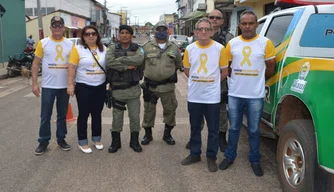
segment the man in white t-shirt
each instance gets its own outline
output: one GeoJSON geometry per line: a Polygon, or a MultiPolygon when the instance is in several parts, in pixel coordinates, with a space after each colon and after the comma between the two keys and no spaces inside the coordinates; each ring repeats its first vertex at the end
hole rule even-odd
{"type": "Polygon", "coordinates": [[[32,91],[36,97],[40,97],[40,89],[37,80],[38,72],[40,63],[42,63],[42,84],[41,113],[41,119],[39,133],[39,146],[35,149],[35,154],[39,155],[43,154],[47,147],[51,138],[51,132],[50,121],[53,109],[53,105],[56,98],[57,116],[57,128],[56,135],[58,144],[62,149],[67,151],[71,149],[71,146],[64,140],[67,133],[66,121],[66,117],[68,106],[69,96],[67,93],[67,78],[68,72],[67,65],[70,52],[72,50],[73,44],[71,41],[63,37],[63,34],[65,30],[64,19],[58,16],[54,16],[51,20],[51,24],[50,28],[52,35],[39,41],[39,42],[36,48],[32,69],[32,91]]]}
{"type": "Polygon", "coordinates": [[[230,40],[226,47],[226,51],[230,64],[229,73],[230,77],[229,86],[229,94],[228,102],[230,126],[229,133],[228,146],[225,152],[225,158],[218,167],[222,170],[227,169],[233,162],[237,155],[237,147],[243,118],[243,114],[246,108],[247,114],[247,118],[249,139],[250,147],[249,160],[254,173],[257,176],[263,176],[263,171],[260,165],[260,160],[261,156],[259,151],[260,143],[260,131],[259,129],[260,121],[263,109],[265,92],[265,80],[272,76],[274,73],[276,61],[275,58],[275,48],[272,42],[268,38],[256,35],[256,29],[258,25],[257,21],[257,17],[254,12],[247,10],[242,13],[240,17],[240,22],[239,26],[242,32],[242,35],[230,40]]]}
{"type": "Polygon", "coordinates": [[[209,171],[214,172],[218,170],[218,167],[216,163],[218,148],[218,139],[221,95],[220,86],[221,81],[227,77],[227,58],[224,58],[225,52],[224,46],[210,38],[213,34],[213,27],[211,23],[207,18],[203,18],[196,23],[195,30],[198,40],[187,47],[184,56],[184,61],[185,73],[188,78],[188,110],[190,117],[191,130],[190,147],[190,155],[181,162],[182,165],[188,165],[201,161],[201,147],[202,143],[201,138],[201,122],[204,116],[206,120],[208,129],[207,151],[206,153],[208,168],[209,171]]]}

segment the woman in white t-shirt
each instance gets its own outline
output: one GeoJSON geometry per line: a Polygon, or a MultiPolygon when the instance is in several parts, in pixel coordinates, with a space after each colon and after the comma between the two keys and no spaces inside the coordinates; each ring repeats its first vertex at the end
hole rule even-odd
{"type": "Polygon", "coordinates": [[[101,114],[103,107],[106,88],[106,77],[104,72],[105,68],[105,61],[106,47],[102,44],[100,35],[95,26],[87,26],[83,28],[81,36],[81,45],[78,45],[73,48],[69,60],[68,85],[67,91],[72,97],[75,93],[77,100],[79,114],[77,122],[77,128],[79,144],[79,149],[85,153],[91,153],[92,151],[88,144],[87,133],[87,124],[88,116],[91,115],[92,121],[91,125],[92,133],[92,140],[96,148],[102,150],[103,146],[101,142],[101,132],[102,126],[101,119],[101,114]]]}

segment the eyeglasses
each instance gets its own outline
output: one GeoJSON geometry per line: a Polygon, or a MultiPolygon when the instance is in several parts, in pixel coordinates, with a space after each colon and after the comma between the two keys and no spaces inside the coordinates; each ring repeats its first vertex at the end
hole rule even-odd
{"type": "Polygon", "coordinates": [[[197,31],[204,32],[212,31],[212,29],[210,28],[197,28],[197,31]]]}
{"type": "Polygon", "coordinates": [[[87,37],[92,36],[93,37],[97,35],[97,33],[95,32],[87,32],[83,34],[85,35],[83,36],[87,37]]]}
{"type": "Polygon", "coordinates": [[[52,24],[51,27],[54,28],[61,28],[65,25],[59,24],[52,24]]]}
{"type": "Polygon", "coordinates": [[[215,16],[209,16],[208,18],[212,20],[216,19],[217,20],[221,20],[222,18],[223,17],[215,16]]]}

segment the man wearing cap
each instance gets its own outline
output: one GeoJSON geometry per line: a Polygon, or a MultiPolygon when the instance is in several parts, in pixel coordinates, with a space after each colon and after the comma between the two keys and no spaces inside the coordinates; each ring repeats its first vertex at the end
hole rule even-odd
{"type": "Polygon", "coordinates": [[[66,120],[66,115],[68,107],[69,97],[67,93],[67,80],[68,72],[67,65],[70,52],[72,50],[73,44],[71,41],[63,37],[63,34],[65,30],[64,23],[64,19],[58,16],[54,16],[51,20],[51,24],[50,28],[52,35],[39,41],[35,52],[35,56],[32,67],[32,91],[36,97],[39,97],[41,93],[37,80],[38,72],[40,63],[42,63],[42,80],[41,85],[42,89],[41,104],[41,117],[38,142],[40,143],[36,149],[34,154],[39,155],[43,154],[47,147],[51,138],[51,132],[50,121],[53,109],[53,105],[56,98],[57,116],[57,128],[56,135],[58,144],[63,150],[67,151],[71,149],[71,146],[64,140],[67,133],[66,120]]]}
{"type": "Polygon", "coordinates": [[[133,30],[129,25],[121,25],[119,28],[119,36],[120,42],[117,42],[110,45],[106,55],[106,64],[107,72],[113,99],[112,106],[113,104],[113,118],[111,131],[112,141],[108,151],[112,153],[116,152],[121,146],[120,132],[122,132],[124,111],[127,105],[130,122],[130,130],[131,134],[130,147],[136,152],[141,152],[142,150],[138,140],[140,128],[140,98],[141,90],[139,83],[143,76],[143,68],[144,50],[137,44],[132,42],[133,30]]]}
{"type": "Polygon", "coordinates": [[[181,67],[182,59],[177,45],[167,40],[168,38],[168,27],[162,20],[155,25],[154,39],[148,42],[143,46],[145,54],[145,58],[144,83],[142,84],[144,101],[144,117],[142,126],[145,130],[145,135],[141,143],[143,145],[148,145],[153,140],[152,133],[152,127],[154,127],[157,101],[160,97],[163,108],[163,115],[165,126],[163,140],[170,145],[174,145],[175,141],[171,135],[171,131],[176,124],[175,119],[175,114],[178,103],[177,102],[175,94],[175,84],[177,81],[177,76],[176,71],[181,67]]]}

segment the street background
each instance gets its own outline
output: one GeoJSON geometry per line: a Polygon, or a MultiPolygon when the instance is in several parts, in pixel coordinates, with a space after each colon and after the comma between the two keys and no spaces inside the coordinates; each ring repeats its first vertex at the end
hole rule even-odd
{"type": "MultiPolygon", "coordinates": [[[[161,192],[174,191],[180,192],[195,191],[221,192],[226,190],[235,192],[242,191],[268,191],[273,192],[281,190],[276,171],[274,147],[265,144],[269,141],[261,142],[262,165],[264,172],[264,177],[256,177],[253,173],[248,160],[249,149],[246,130],[242,128],[238,151],[238,156],[233,165],[228,170],[213,173],[208,171],[205,155],[206,147],[207,130],[205,128],[202,135],[203,142],[202,147],[202,161],[191,166],[182,166],[180,163],[182,159],[189,155],[189,150],[184,148],[189,139],[190,129],[187,108],[187,78],[183,73],[178,72],[179,81],[176,87],[176,93],[178,101],[176,127],[171,131],[177,145],[171,146],[167,145],[162,139],[164,125],[163,120],[162,107],[159,100],[157,107],[157,112],[153,136],[154,140],[148,146],[143,146],[143,152],[139,153],[134,152],[129,146],[130,136],[128,115],[125,112],[123,132],[121,134],[122,148],[117,152],[111,155],[107,150],[111,141],[110,131],[112,119],[112,110],[105,107],[102,116],[102,142],[105,148],[101,151],[94,148],[90,135],[90,121],[89,123],[88,136],[93,152],[92,154],[84,154],[78,149],[77,140],[76,122],[68,124],[67,142],[72,145],[71,151],[62,151],[57,145],[55,136],[56,124],[51,121],[52,137],[47,151],[42,156],[35,156],[34,151],[38,144],[37,140],[40,120],[40,98],[36,98],[31,92],[31,87],[20,77],[0,80],[0,191],[6,192],[63,191],[147,191],[161,192]]],[[[77,116],[77,107],[75,97],[69,98],[75,115],[77,116]]],[[[147,41],[147,36],[143,35],[134,39],[138,44],[147,41]]],[[[223,153],[219,151],[217,163],[219,163],[224,159],[223,153]]],[[[54,107],[52,119],[56,120],[56,112],[54,107]]],[[[143,101],[140,116],[143,117],[143,101]]],[[[144,129],[140,133],[140,140],[144,134],[144,129]]]]}

